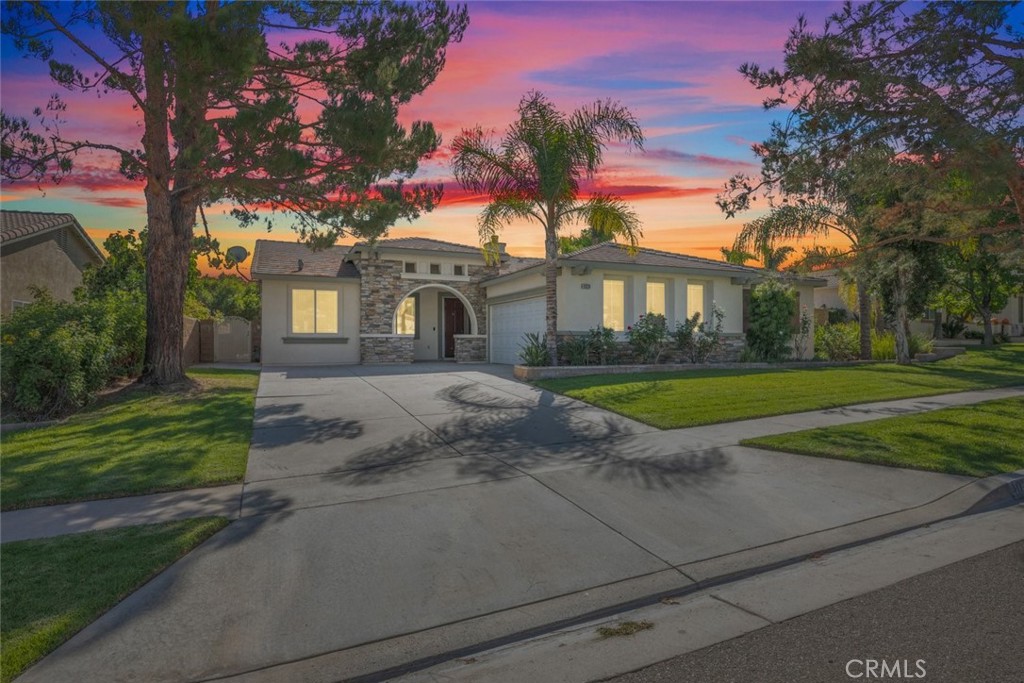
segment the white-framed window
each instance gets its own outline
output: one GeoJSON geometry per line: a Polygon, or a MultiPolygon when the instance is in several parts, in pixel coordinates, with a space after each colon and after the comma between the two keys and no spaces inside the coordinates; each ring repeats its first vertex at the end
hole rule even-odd
{"type": "Polygon", "coordinates": [[[417,262],[404,262],[404,272],[410,274],[415,274],[417,271],[417,262]]]}
{"type": "Polygon", "coordinates": [[[441,265],[437,263],[430,263],[429,266],[429,273],[435,275],[441,275],[441,265]]]}
{"type": "Polygon", "coordinates": [[[666,315],[666,294],[667,290],[665,281],[654,281],[648,280],[646,284],[646,312],[663,315],[666,315]]]}
{"type": "Polygon", "coordinates": [[[396,312],[395,329],[397,334],[408,334],[417,335],[417,330],[416,320],[417,318],[417,296],[413,295],[405,298],[400,304],[396,312]]]}
{"type": "Polygon", "coordinates": [[[292,334],[339,334],[339,318],[338,291],[329,289],[317,289],[295,288],[291,290],[290,330],[292,334]]]}
{"type": "Polygon", "coordinates": [[[16,310],[16,309],[30,305],[31,302],[22,300],[12,300],[12,310],[16,310]]]}
{"type": "Polygon", "coordinates": [[[465,273],[465,266],[461,264],[457,264],[453,266],[453,274],[457,276],[463,276],[465,273]]]}
{"type": "Polygon", "coordinates": [[[603,284],[603,325],[616,331],[622,331],[626,330],[625,319],[625,281],[621,279],[604,279],[603,284]]]}
{"type": "Polygon", "coordinates": [[[694,313],[700,312],[700,322],[706,321],[705,308],[705,285],[702,283],[687,283],[687,317],[692,317],[694,313]]]}

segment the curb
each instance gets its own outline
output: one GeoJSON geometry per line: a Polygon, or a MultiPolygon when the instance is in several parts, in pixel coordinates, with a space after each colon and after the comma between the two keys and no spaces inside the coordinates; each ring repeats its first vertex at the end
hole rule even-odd
{"type": "Polygon", "coordinates": [[[717,588],[808,560],[878,541],[944,521],[1024,503],[1024,470],[969,482],[948,494],[919,506],[765,546],[663,570],[655,573],[470,618],[269,667],[217,677],[209,680],[254,683],[270,683],[281,680],[374,683],[412,674],[455,660],[597,621],[653,605],[667,598],[678,599],[712,588],[717,588]],[[398,656],[406,660],[400,664],[392,664],[398,656]],[[610,598],[610,604],[601,605],[602,597],[610,598]]]}

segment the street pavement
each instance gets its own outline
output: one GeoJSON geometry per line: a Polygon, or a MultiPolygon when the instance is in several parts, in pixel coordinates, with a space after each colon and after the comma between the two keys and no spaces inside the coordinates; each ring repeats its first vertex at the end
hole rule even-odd
{"type": "Polygon", "coordinates": [[[890,667],[904,662],[905,679],[916,678],[935,683],[1022,683],[1024,673],[1024,542],[1018,542],[906,580],[891,586],[637,671],[609,680],[619,683],[799,683],[865,680],[867,660],[886,661],[890,667]]]}
{"type": "Polygon", "coordinates": [[[22,681],[53,681],[337,680],[522,632],[656,594],[685,588],[712,576],[756,568],[779,547],[791,554],[891,531],[976,485],[968,478],[761,451],[733,445],[744,436],[871,419],[1012,394],[1013,389],[903,401],[666,432],[518,382],[501,366],[416,366],[265,369],[261,375],[250,454],[239,519],[111,610],[25,674],[22,681]]]}

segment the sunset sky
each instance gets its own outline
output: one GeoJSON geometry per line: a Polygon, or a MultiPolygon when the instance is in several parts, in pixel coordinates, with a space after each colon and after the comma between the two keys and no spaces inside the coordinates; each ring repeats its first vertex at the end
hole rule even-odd
{"type": "MultiPolygon", "coordinates": [[[[403,111],[402,121],[431,120],[443,136],[442,149],[431,159],[423,161],[415,179],[452,183],[446,147],[463,127],[478,125],[501,132],[511,121],[520,98],[529,89],[541,90],[565,110],[605,97],[621,101],[638,116],[647,138],[645,153],[611,150],[596,184],[629,200],[643,221],[643,245],[718,259],[718,247],[730,245],[743,220],[755,214],[727,221],[714,204],[715,195],[733,172],[757,170],[750,145],[766,136],[770,121],[781,114],[762,111],[761,96],[738,75],[737,66],[746,61],[777,65],[788,30],[802,12],[816,28],[838,3],[661,2],[657,3],[470,3],[470,24],[463,42],[449,47],[447,66],[435,83],[403,111]]],[[[114,156],[81,155],[73,172],[60,186],[4,185],[2,195],[4,208],[73,213],[98,243],[112,231],[145,226],[142,188],[118,175],[114,156]]],[[[140,118],[123,95],[68,97],[65,131],[95,140],[114,139],[136,144],[141,134],[140,118]]],[[[0,95],[5,112],[27,116],[59,89],[47,78],[45,64],[22,59],[4,41],[0,95]]],[[[412,223],[400,223],[389,232],[391,237],[416,235],[475,244],[479,201],[460,200],[454,191],[439,208],[412,223]]],[[[209,216],[223,247],[239,244],[251,250],[256,239],[269,237],[261,228],[239,229],[227,215],[215,210],[209,216]]],[[[513,255],[541,255],[541,228],[526,223],[509,227],[502,235],[513,255]]],[[[295,240],[295,234],[279,224],[269,238],[295,240]]]]}

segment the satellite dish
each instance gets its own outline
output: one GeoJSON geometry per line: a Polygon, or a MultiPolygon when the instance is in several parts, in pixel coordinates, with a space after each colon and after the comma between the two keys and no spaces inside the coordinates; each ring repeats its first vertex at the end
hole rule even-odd
{"type": "Polygon", "coordinates": [[[247,259],[249,254],[245,248],[241,246],[233,246],[228,248],[226,252],[227,257],[235,264],[241,264],[247,259]]]}

